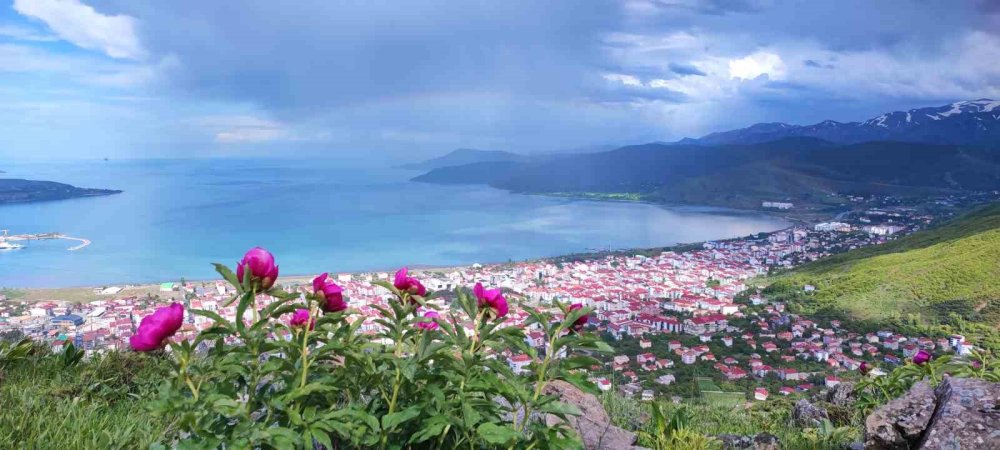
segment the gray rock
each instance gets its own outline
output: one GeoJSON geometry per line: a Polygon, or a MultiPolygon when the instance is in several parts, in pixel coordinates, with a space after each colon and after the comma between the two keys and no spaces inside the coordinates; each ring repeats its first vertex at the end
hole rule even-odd
{"type": "Polygon", "coordinates": [[[801,427],[818,427],[824,420],[829,418],[827,411],[820,407],[814,405],[806,399],[802,399],[795,403],[792,413],[792,419],[794,424],[801,427]]]}
{"type": "Polygon", "coordinates": [[[825,400],[829,403],[835,405],[844,407],[853,405],[856,399],[854,392],[855,388],[855,383],[851,382],[843,382],[827,390],[825,400]]]}
{"type": "Polygon", "coordinates": [[[781,448],[780,440],[775,436],[768,433],[760,433],[754,437],[754,450],[780,450],[781,448]]]}
{"type": "Polygon", "coordinates": [[[864,436],[865,440],[865,449],[874,450],[902,450],[915,448],[923,432],[930,422],[935,410],[936,399],[933,391],[927,382],[918,382],[904,395],[874,410],[865,420],[864,436]]]}
{"type": "Polygon", "coordinates": [[[953,450],[1000,449],[1000,383],[991,383],[985,380],[964,378],[946,378],[934,392],[937,398],[937,406],[920,446],[920,450],[953,450]]]}
{"type": "MultiPolygon", "coordinates": [[[[562,402],[576,406],[583,413],[579,416],[570,416],[567,424],[578,433],[584,445],[587,450],[607,450],[630,449],[637,438],[635,434],[613,425],[601,402],[596,396],[581,391],[567,382],[557,380],[547,384],[544,390],[546,394],[558,396],[562,402]]],[[[547,415],[545,419],[548,425],[552,426],[563,421],[559,417],[552,415],[547,415]]]]}
{"type": "Polygon", "coordinates": [[[768,433],[759,433],[761,434],[748,436],[741,435],[725,434],[716,436],[716,438],[722,442],[722,448],[725,450],[741,450],[745,449],[750,450],[781,450],[781,444],[777,437],[768,433]]]}

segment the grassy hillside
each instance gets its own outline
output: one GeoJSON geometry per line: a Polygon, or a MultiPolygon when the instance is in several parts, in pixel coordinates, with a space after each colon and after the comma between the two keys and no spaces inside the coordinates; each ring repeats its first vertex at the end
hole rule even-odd
{"type": "Polygon", "coordinates": [[[131,353],[113,353],[72,365],[65,364],[59,356],[46,354],[48,349],[36,346],[31,357],[25,360],[6,364],[0,353],[0,448],[8,449],[21,448],[106,449],[146,448],[162,439],[164,432],[172,426],[172,419],[152,416],[146,406],[156,398],[156,388],[168,373],[166,362],[131,353]]]}
{"type": "Polygon", "coordinates": [[[958,315],[962,320],[996,326],[1000,323],[1000,211],[1000,205],[995,204],[975,211],[936,228],[911,235],[881,246],[860,249],[811,263],[776,277],[769,290],[794,294],[815,308],[830,307],[845,311],[860,319],[881,319],[905,317],[916,317],[927,323],[952,323],[958,315]],[[799,293],[804,284],[816,285],[816,292],[808,296],[799,293]]]}

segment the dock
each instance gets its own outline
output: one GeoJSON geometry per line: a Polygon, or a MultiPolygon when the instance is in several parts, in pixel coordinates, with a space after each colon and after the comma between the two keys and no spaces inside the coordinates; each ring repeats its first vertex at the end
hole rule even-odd
{"type": "Polygon", "coordinates": [[[74,237],[59,233],[17,234],[19,235],[7,235],[7,230],[3,230],[3,235],[0,237],[0,241],[22,241],[39,240],[62,239],[80,242],[78,244],[68,248],[69,251],[76,251],[84,248],[92,243],[89,239],[74,237]]]}

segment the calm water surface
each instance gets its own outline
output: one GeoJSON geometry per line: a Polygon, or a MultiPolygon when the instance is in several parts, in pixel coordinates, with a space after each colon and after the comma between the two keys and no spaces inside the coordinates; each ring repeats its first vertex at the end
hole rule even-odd
{"type": "Polygon", "coordinates": [[[84,187],[122,189],[120,195],[17,205],[0,205],[0,229],[9,229],[11,234],[53,232],[90,239],[93,244],[79,251],[65,250],[77,243],[64,240],[32,241],[22,250],[0,251],[0,287],[46,287],[100,285],[113,283],[215,278],[210,262],[234,264],[246,249],[259,244],[275,253],[283,274],[289,274],[386,269],[402,265],[450,265],[525,259],[577,252],[600,247],[635,248],[740,236],[785,227],[787,223],[771,217],[716,209],[586,201],[513,194],[482,186],[442,186],[408,182],[417,173],[399,170],[347,167],[333,161],[252,160],[134,160],[116,161],[21,163],[2,162],[3,177],[58,181],[84,187]]]}

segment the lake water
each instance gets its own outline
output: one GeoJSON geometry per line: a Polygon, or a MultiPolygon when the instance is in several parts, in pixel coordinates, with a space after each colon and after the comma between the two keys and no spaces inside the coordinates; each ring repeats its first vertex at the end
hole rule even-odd
{"type": "Polygon", "coordinates": [[[412,171],[347,167],[336,161],[259,160],[149,160],[25,163],[2,162],[3,177],[58,181],[82,187],[122,189],[120,195],[15,205],[0,205],[0,229],[9,229],[11,234],[57,232],[92,240],[92,245],[78,251],[66,250],[77,242],[58,240],[26,242],[24,250],[0,251],[0,287],[51,287],[78,286],[215,278],[211,261],[234,265],[246,249],[259,244],[275,253],[283,275],[387,269],[403,265],[453,265],[527,259],[578,252],[596,248],[638,248],[740,236],[782,228],[788,224],[772,217],[717,209],[587,201],[514,194],[482,186],[441,186],[410,182],[412,171]]]}

